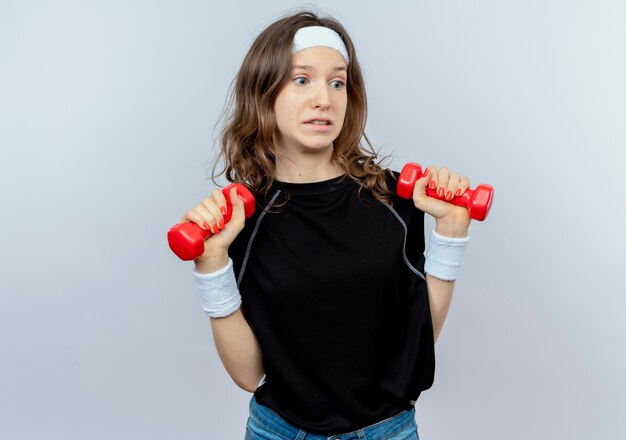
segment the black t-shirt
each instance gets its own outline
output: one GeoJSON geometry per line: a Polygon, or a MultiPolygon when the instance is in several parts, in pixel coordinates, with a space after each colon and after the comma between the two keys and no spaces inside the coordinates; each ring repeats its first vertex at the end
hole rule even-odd
{"type": "MultiPolygon", "coordinates": [[[[242,298],[242,311],[260,343],[266,378],[254,393],[258,402],[271,408],[287,421],[307,431],[328,434],[353,431],[393,416],[413,405],[421,392],[432,385],[435,367],[433,331],[426,283],[423,277],[424,253],[424,213],[415,208],[412,201],[394,197],[393,207],[375,200],[364,187],[350,179],[335,178],[327,181],[302,184],[275,183],[267,197],[257,196],[257,211],[229,249],[242,298]]],[[[395,189],[395,180],[389,179],[390,188],[395,189]]]]}

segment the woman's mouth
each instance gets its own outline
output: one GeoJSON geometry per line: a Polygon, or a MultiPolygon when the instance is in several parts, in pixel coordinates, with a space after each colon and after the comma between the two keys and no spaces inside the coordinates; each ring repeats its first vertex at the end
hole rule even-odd
{"type": "Polygon", "coordinates": [[[332,130],[332,122],[328,119],[312,119],[305,122],[304,125],[310,129],[316,132],[328,132],[332,130]]]}

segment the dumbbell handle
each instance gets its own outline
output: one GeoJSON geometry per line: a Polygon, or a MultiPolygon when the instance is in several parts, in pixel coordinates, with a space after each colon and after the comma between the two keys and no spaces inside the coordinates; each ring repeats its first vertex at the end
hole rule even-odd
{"type": "MultiPolygon", "coordinates": [[[[201,256],[204,251],[204,241],[213,234],[212,232],[201,228],[196,223],[190,222],[182,222],[171,227],[168,232],[167,237],[170,248],[179,258],[186,261],[193,260],[201,256]]],[[[224,222],[228,223],[232,216],[233,210],[230,194],[232,187],[236,188],[237,194],[242,200],[244,205],[246,219],[252,216],[255,210],[255,202],[252,193],[243,185],[239,183],[235,183],[221,189],[226,199],[226,207],[227,211],[224,217],[224,222]]]]}
{"type": "MultiPolygon", "coordinates": [[[[467,189],[462,195],[454,197],[450,200],[445,199],[445,196],[439,196],[436,189],[426,188],[426,196],[444,201],[468,209],[470,218],[480,221],[484,220],[488,214],[492,204],[494,190],[492,186],[487,184],[480,184],[474,189],[467,189]]],[[[398,196],[408,199],[412,198],[413,190],[415,182],[423,176],[421,164],[415,163],[407,163],[404,167],[398,180],[397,189],[398,196]]]]}

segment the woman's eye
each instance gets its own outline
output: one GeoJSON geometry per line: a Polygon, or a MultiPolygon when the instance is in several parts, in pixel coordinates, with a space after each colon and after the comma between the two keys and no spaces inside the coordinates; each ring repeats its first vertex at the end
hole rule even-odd
{"type": "Polygon", "coordinates": [[[331,87],[338,90],[343,88],[345,85],[345,83],[339,80],[336,80],[331,82],[331,87]]]}
{"type": "Polygon", "coordinates": [[[308,79],[305,77],[298,77],[294,79],[294,81],[297,85],[302,86],[307,84],[308,83],[308,79]]]}

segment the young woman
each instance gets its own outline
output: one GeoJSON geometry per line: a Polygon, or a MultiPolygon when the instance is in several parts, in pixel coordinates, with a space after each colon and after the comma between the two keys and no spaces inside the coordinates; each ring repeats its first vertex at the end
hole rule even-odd
{"type": "Polygon", "coordinates": [[[243,183],[254,193],[258,209],[252,217],[245,220],[243,204],[232,190],[233,214],[230,222],[224,225],[225,196],[217,189],[182,218],[218,233],[206,240],[204,254],[196,259],[193,272],[221,360],[235,383],[252,394],[246,439],[418,439],[414,405],[421,392],[432,385],[434,373],[434,346],[447,314],[466,243],[470,221],[467,210],[425,195],[428,184],[449,200],[469,188],[469,179],[442,167],[429,166],[426,175],[417,181],[411,201],[395,196],[397,173],[382,168],[364,133],[367,112],[364,82],[354,47],[344,27],[335,20],[304,12],[280,19],[265,29],[254,41],[239,71],[221,141],[222,171],[230,181],[243,183]],[[425,257],[424,212],[436,218],[425,257]]]}

